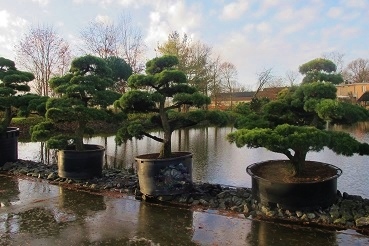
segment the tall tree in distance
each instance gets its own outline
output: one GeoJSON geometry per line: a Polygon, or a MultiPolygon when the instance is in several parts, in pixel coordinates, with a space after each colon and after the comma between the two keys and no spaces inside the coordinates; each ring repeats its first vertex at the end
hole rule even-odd
{"type": "Polygon", "coordinates": [[[133,70],[133,73],[138,73],[144,70],[143,55],[146,48],[143,41],[143,37],[140,30],[132,24],[132,21],[130,17],[123,14],[117,22],[100,20],[92,21],[80,31],[80,37],[82,38],[83,44],[82,51],[87,54],[92,54],[105,59],[112,56],[123,58],[133,70]]]}
{"type": "Polygon", "coordinates": [[[348,64],[346,68],[344,69],[343,74],[344,80],[349,82],[352,83],[364,83],[364,82],[368,83],[369,81],[369,60],[367,59],[357,58],[359,59],[354,60],[348,64]]]}
{"type": "Polygon", "coordinates": [[[160,54],[165,55],[173,55],[178,57],[179,62],[178,69],[184,72],[187,78],[189,84],[196,87],[200,91],[207,96],[208,92],[209,72],[207,71],[211,62],[210,58],[211,58],[212,49],[208,46],[199,41],[193,41],[189,38],[187,34],[180,35],[178,32],[174,31],[168,35],[168,40],[162,44],[157,46],[157,50],[160,54]]]}
{"type": "Polygon", "coordinates": [[[49,96],[50,90],[48,82],[51,77],[64,74],[72,59],[71,51],[68,43],[58,35],[52,26],[39,26],[35,27],[31,27],[29,31],[21,39],[15,47],[17,65],[18,64],[35,75],[35,83],[34,88],[37,94],[44,96],[49,96]]]}
{"type": "Polygon", "coordinates": [[[220,71],[222,84],[225,89],[225,91],[229,93],[230,99],[230,107],[232,110],[233,104],[233,91],[234,93],[236,86],[237,88],[237,70],[235,65],[229,62],[223,62],[220,66],[220,71]]]}

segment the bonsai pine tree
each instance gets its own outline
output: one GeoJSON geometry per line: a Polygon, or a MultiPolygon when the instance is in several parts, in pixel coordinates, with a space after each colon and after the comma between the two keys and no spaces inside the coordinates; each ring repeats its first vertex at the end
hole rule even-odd
{"type": "Polygon", "coordinates": [[[195,125],[204,120],[218,121],[218,123],[224,122],[216,113],[212,113],[201,110],[191,111],[187,113],[179,112],[181,106],[186,105],[200,107],[210,103],[210,98],[199,93],[196,88],[188,84],[185,74],[181,71],[177,69],[178,61],[177,57],[168,55],[152,59],[146,63],[146,74],[133,74],[128,80],[128,85],[131,89],[120,98],[115,105],[127,113],[149,113],[153,116],[148,120],[140,120],[132,121],[124,125],[117,133],[116,139],[119,144],[126,140],[135,137],[139,139],[145,136],[153,139],[162,143],[162,146],[158,158],[166,158],[172,156],[171,141],[171,136],[173,131],[182,128],[195,125]],[[162,129],[163,137],[150,134],[153,129],[162,129]]]}
{"type": "Polygon", "coordinates": [[[31,96],[25,93],[30,91],[30,86],[27,84],[34,79],[34,75],[31,73],[18,70],[17,69],[14,62],[10,60],[0,56],[0,109],[3,113],[1,114],[0,123],[0,133],[6,132],[11,122],[13,117],[17,115],[19,107],[27,107],[29,100],[34,99],[36,95],[31,96]]]}
{"type": "Polygon", "coordinates": [[[369,154],[369,145],[366,143],[361,143],[352,137],[348,133],[322,130],[312,126],[296,126],[285,124],[277,126],[273,129],[269,128],[240,129],[235,132],[231,133],[227,136],[229,141],[236,144],[239,147],[246,146],[250,148],[254,148],[263,147],[273,152],[284,154],[290,161],[294,170],[294,174],[298,176],[303,173],[306,156],[308,152],[313,151],[319,152],[325,147],[326,147],[334,151],[335,153],[347,156],[351,156],[356,153],[361,155],[365,154],[369,154]]]}
{"type": "Polygon", "coordinates": [[[276,101],[272,101],[263,106],[262,111],[259,116],[259,120],[263,123],[262,128],[257,127],[253,124],[256,120],[250,121],[250,117],[238,121],[238,126],[239,130],[228,135],[228,139],[231,143],[235,143],[239,147],[246,146],[252,148],[264,147],[268,150],[286,155],[294,168],[295,174],[299,175],[303,172],[306,156],[309,151],[314,151],[318,152],[322,150],[326,147],[338,154],[349,156],[357,153],[362,155],[369,154],[369,145],[365,143],[361,143],[346,133],[332,131],[322,130],[324,121],[330,122],[349,123],[349,124],[369,119],[369,111],[357,105],[351,105],[336,100],[336,88],[330,80],[336,79],[336,74],[329,76],[327,74],[336,70],[335,64],[328,60],[320,59],[316,59],[300,66],[300,73],[310,76],[308,81],[304,81],[300,86],[287,89],[281,92],[276,101]],[[314,78],[316,81],[309,80],[314,78]]]}
{"type": "Polygon", "coordinates": [[[108,110],[108,106],[113,104],[121,95],[108,89],[113,87],[113,81],[111,78],[111,70],[103,59],[89,55],[73,59],[69,73],[63,76],[52,78],[49,82],[51,88],[60,96],[57,98],[50,98],[46,104],[46,121],[39,124],[31,128],[32,138],[33,141],[43,141],[47,140],[47,147],[53,149],[64,149],[71,145],[77,150],[83,150],[83,139],[84,135],[93,133],[91,129],[87,127],[87,123],[93,120],[110,120],[114,118],[112,112],[108,110]],[[65,122],[77,124],[75,128],[69,126],[69,131],[64,131],[57,125],[65,122]]]}
{"type": "Polygon", "coordinates": [[[317,58],[315,59],[310,61],[304,64],[303,64],[299,67],[299,71],[304,77],[302,82],[305,83],[318,82],[316,81],[323,82],[327,82],[328,81],[334,84],[339,84],[343,82],[343,78],[341,74],[340,73],[336,73],[337,68],[335,64],[330,60],[321,58],[317,58]]]}

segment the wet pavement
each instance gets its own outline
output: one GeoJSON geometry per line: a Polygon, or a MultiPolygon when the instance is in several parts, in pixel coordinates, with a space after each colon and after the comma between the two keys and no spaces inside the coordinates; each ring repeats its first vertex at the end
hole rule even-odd
{"type": "Polygon", "coordinates": [[[249,220],[240,215],[221,214],[217,211],[209,210],[189,209],[138,201],[129,196],[121,197],[93,194],[81,191],[77,191],[50,184],[44,181],[31,180],[0,175],[0,245],[274,245],[317,245],[369,245],[369,237],[349,230],[336,232],[324,229],[287,225],[249,220]]]}

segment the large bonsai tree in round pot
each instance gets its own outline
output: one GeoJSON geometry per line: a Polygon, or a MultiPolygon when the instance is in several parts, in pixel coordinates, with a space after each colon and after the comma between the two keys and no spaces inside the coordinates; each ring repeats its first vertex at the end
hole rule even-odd
{"type": "Polygon", "coordinates": [[[120,97],[121,95],[108,89],[113,87],[114,82],[111,78],[111,70],[103,59],[89,55],[74,59],[72,62],[70,70],[66,75],[52,78],[49,82],[52,89],[59,97],[55,98],[51,98],[47,101],[46,108],[45,121],[31,128],[32,136],[32,141],[47,141],[47,147],[51,149],[58,149],[58,172],[60,177],[80,179],[89,178],[96,176],[101,176],[103,163],[104,147],[97,145],[84,144],[83,139],[86,134],[92,135],[93,131],[87,124],[92,121],[102,120],[108,121],[114,118],[113,114],[107,107],[120,97]]]}
{"type": "Polygon", "coordinates": [[[12,119],[17,114],[20,107],[27,107],[30,100],[27,99],[35,98],[30,95],[25,93],[30,91],[30,86],[27,84],[34,79],[34,75],[31,73],[18,70],[15,66],[14,62],[6,58],[0,57],[0,166],[9,161],[14,161],[18,159],[18,141],[19,129],[15,127],[10,127],[12,119]]]}
{"type": "Polygon", "coordinates": [[[191,110],[188,112],[179,112],[184,105],[189,106],[201,107],[210,103],[210,98],[199,93],[196,88],[188,84],[185,74],[181,71],[177,69],[178,61],[177,57],[173,56],[163,56],[152,59],[146,63],[146,74],[136,74],[131,76],[128,80],[128,85],[131,89],[120,98],[115,105],[127,113],[145,113],[151,116],[146,120],[137,120],[131,121],[126,124],[117,132],[116,139],[119,144],[128,139],[135,137],[139,139],[145,137],[151,138],[161,143],[161,150],[157,153],[152,153],[136,157],[137,168],[138,172],[140,189],[143,194],[148,195],[166,195],[179,193],[183,192],[191,186],[192,182],[192,154],[188,152],[173,152],[171,141],[172,132],[178,129],[195,125],[205,120],[215,119],[221,122],[223,118],[216,116],[217,112],[209,112],[202,110],[191,110]],[[153,134],[153,130],[160,130],[159,134],[153,134]]]}
{"type": "Polygon", "coordinates": [[[335,201],[337,189],[337,179],[341,174],[341,170],[333,165],[306,160],[306,156],[309,151],[314,151],[318,152],[326,148],[332,149],[335,153],[349,156],[355,154],[368,154],[368,144],[359,142],[346,133],[323,130],[324,128],[328,129],[329,122],[349,124],[359,121],[368,119],[369,113],[365,108],[336,100],[336,87],[330,82],[318,80],[320,79],[339,78],[339,75],[326,76],[316,72],[321,67],[329,66],[334,70],[331,62],[317,59],[301,66],[304,75],[309,76],[300,86],[287,89],[281,92],[276,100],[266,103],[258,115],[252,114],[253,120],[252,122],[247,115],[240,119],[237,125],[239,130],[228,135],[228,140],[240,147],[245,146],[252,148],[263,147],[271,151],[284,154],[288,160],[276,160],[256,163],[248,167],[247,172],[252,176],[252,191],[255,198],[263,204],[272,205],[278,204],[282,207],[290,209],[310,209],[329,206],[335,201]],[[263,126],[255,129],[255,117],[263,126]],[[317,81],[311,80],[316,77],[317,81]]]}

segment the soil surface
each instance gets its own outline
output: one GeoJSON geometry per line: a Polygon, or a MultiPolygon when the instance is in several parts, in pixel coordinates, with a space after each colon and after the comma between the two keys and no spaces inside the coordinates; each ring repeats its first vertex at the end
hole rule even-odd
{"type": "Polygon", "coordinates": [[[316,182],[326,180],[331,178],[337,174],[337,169],[335,169],[330,165],[318,162],[307,161],[304,166],[304,169],[302,174],[298,176],[294,175],[292,165],[289,161],[285,161],[281,160],[281,161],[266,162],[261,165],[256,166],[251,170],[255,175],[273,182],[284,183],[309,182],[316,182]]]}

